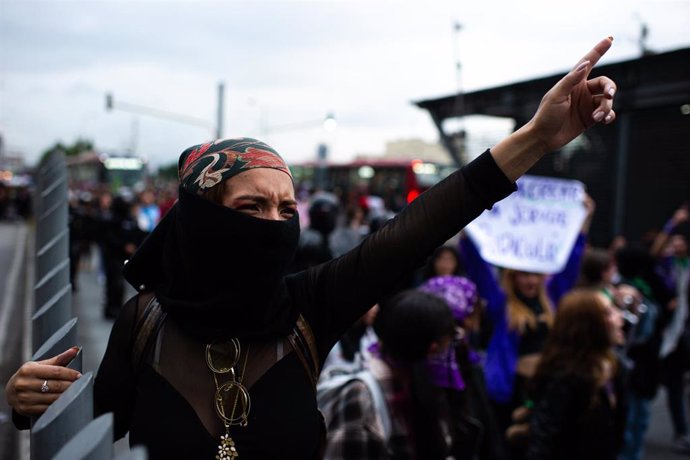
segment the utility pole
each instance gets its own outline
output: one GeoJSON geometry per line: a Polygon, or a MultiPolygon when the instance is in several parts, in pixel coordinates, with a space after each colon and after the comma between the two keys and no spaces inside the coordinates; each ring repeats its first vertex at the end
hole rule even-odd
{"type": "Polygon", "coordinates": [[[463,25],[458,21],[453,22],[453,48],[455,64],[456,89],[457,91],[454,103],[454,113],[457,114],[458,124],[455,132],[451,133],[446,133],[446,129],[443,125],[442,120],[436,118],[432,116],[441,136],[441,142],[448,152],[454,164],[459,167],[465,163],[465,152],[464,107],[464,97],[462,89],[461,72],[462,67],[460,59],[459,40],[459,35],[463,25]]]}
{"type": "Polygon", "coordinates": [[[223,119],[224,111],[224,83],[220,82],[218,85],[218,94],[217,111],[216,134],[216,139],[221,139],[223,136],[223,129],[224,117],[223,119]]]}
{"type": "Polygon", "coordinates": [[[641,56],[647,56],[655,53],[649,48],[647,43],[648,41],[650,31],[648,26],[639,13],[635,13],[635,17],[639,23],[640,28],[639,31],[639,36],[637,40],[637,44],[639,48],[641,56]]]}

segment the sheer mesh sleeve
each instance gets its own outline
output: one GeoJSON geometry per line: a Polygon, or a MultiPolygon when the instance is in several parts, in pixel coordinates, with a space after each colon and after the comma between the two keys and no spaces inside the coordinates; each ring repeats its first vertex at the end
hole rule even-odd
{"type": "Polygon", "coordinates": [[[412,272],[423,263],[431,252],[446,241],[486,209],[515,190],[515,185],[508,180],[487,151],[478,158],[421,195],[396,217],[354,249],[339,258],[313,268],[296,276],[290,282],[294,298],[303,303],[300,307],[314,330],[322,360],[344,331],[369,309],[396,288],[402,287],[402,281],[412,272]],[[293,282],[300,277],[303,283],[293,282]]]}
{"type": "Polygon", "coordinates": [[[94,408],[96,415],[113,411],[114,417],[114,439],[121,439],[129,429],[135,392],[136,379],[132,366],[132,360],[131,356],[134,331],[139,317],[152,295],[138,294],[126,302],[112,328],[105,354],[95,378],[94,391],[94,408]]]}

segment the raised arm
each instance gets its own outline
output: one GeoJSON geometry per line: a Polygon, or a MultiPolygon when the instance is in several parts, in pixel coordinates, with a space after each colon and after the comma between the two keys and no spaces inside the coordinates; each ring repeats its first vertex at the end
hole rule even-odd
{"type": "Polygon", "coordinates": [[[463,265],[470,279],[476,283],[479,294],[487,303],[486,307],[490,318],[495,323],[505,315],[506,296],[500,287],[492,268],[481,256],[476,246],[469,237],[463,235],[460,240],[460,253],[463,265]]]}
{"type": "Polygon", "coordinates": [[[651,247],[650,252],[653,257],[658,258],[663,255],[663,250],[671,234],[676,227],[682,223],[690,220],[690,215],[687,205],[684,205],[675,211],[673,215],[657,235],[651,247]]]}
{"type": "Polygon", "coordinates": [[[313,325],[322,348],[321,352],[326,352],[347,328],[372,306],[397,290],[404,288],[402,283],[406,277],[425,262],[427,256],[487,208],[513,191],[515,186],[507,180],[488,152],[421,195],[393,219],[351,251],[338,258],[289,278],[287,283],[296,292],[296,298],[306,299],[301,306],[308,320],[313,325]],[[321,330],[324,336],[318,337],[321,330]]]}
{"type": "Polygon", "coordinates": [[[611,39],[607,38],[598,43],[578,64],[545,95],[533,119],[482,156],[420,196],[391,222],[346,255],[307,272],[306,288],[298,283],[292,285],[295,290],[304,289],[308,319],[318,324],[317,328],[328,332],[327,343],[337,338],[365,311],[396,287],[406,274],[418,267],[430,253],[481,213],[514,190],[514,181],[523,174],[547,152],[561,147],[583,132],[586,128],[598,122],[609,123],[616,118],[611,106],[616,85],[605,76],[586,80],[591,68],[611,46],[611,39]]]}

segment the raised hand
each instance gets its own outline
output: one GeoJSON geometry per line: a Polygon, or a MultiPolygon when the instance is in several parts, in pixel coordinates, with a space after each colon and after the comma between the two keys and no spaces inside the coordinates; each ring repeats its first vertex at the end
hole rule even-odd
{"type": "Polygon", "coordinates": [[[64,367],[75,357],[78,351],[78,347],[73,347],[58,355],[46,360],[34,362],[30,361],[22,365],[16,373],[11,377],[6,386],[6,397],[9,405],[18,413],[25,416],[40,415],[76,380],[82,376],[78,371],[64,367]]]}
{"type": "Polygon", "coordinates": [[[686,221],[690,220],[690,214],[687,204],[677,209],[674,213],[670,221],[674,227],[686,221]]]}
{"type": "Polygon", "coordinates": [[[595,123],[601,123],[608,124],[615,120],[616,114],[612,107],[616,86],[612,80],[603,76],[588,80],[589,73],[593,67],[611,46],[613,38],[609,37],[602,40],[579,61],[572,70],[544,95],[538,109],[530,123],[533,125],[534,133],[542,144],[545,152],[551,151],[561,147],[569,142],[595,123]]]}
{"type": "Polygon", "coordinates": [[[561,147],[571,141],[589,127],[598,122],[608,124],[615,120],[616,115],[612,108],[616,85],[611,79],[602,76],[589,80],[587,78],[592,68],[612,45],[612,37],[601,41],[578,62],[575,67],[544,95],[534,116],[529,122],[494,146],[491,151],[496,163],[510,181],[514,181],[526,172],[545,154],[561,147]]]}

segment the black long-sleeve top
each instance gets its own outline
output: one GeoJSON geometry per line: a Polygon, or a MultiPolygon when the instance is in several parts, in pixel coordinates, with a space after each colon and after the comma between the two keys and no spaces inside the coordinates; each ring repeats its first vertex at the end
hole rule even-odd
{"type": "Polygon", "coordinates": [[[556,375],[540,384],[535,396],[535,407],[531,414],[530,425],[529,444],[525,458],[529,460],[574,460],[578,459],[607,460],[616,460],[623,445],[623,436],[627,412],[623,373],[619,371],[608,387],[598,388],[595,396],[590,384],[581,377],[571,374],[556,375]],[[615,405],[611,403],[608,391],[615,395],[615,405]]]}
{"type": "MultiPolygon", "coordinates": [[[[353,250],[338,258],[286,278],[288,297],[285,302],[297,306],[313,330],[321,363],[337,340],[360,316],[397,286],[398,282],[422,264],[430,253],[481,213],[515,189],[488,152],[421,195],[395,218],[353,250]]],[[[106,352],[95,381],[95,405],[98,413],[114,411],[116,439],[129,431],[131,444],[145,444],[151,458],[215,458],[222,425],[210,419],[209,410],[215,388],[204,358],[204,345],[182,335],[171,319],[167,319],[158,341],[156,356],[138,370],[132,369],[131,358],[134,326],[146,299],[144,294],[129,301],[113,327],[106,352]]],[[[244,427],[231,426],[230,433],[243,460],[254,458],[313,458],[318,447],[320,420],[311,383],[297,356],[289,352],[264,369],[248,386],[251,402],[248,425],[244,427]]],[[[262,357],[250,355],[248,369],[262,357]]],[[[253,350],[268,350],[263,344],[251,344],[253,350]]]]}

